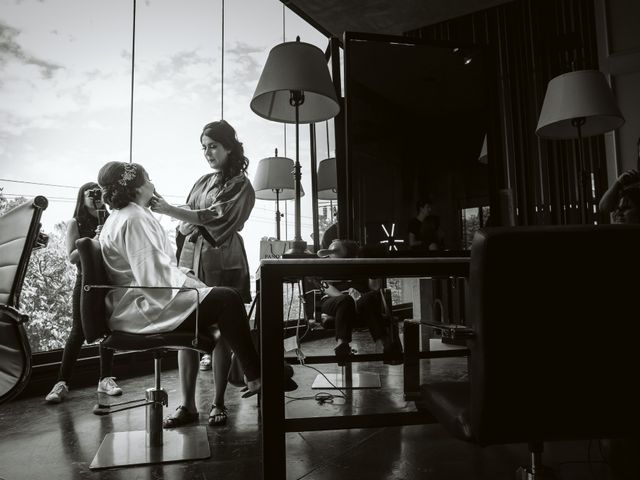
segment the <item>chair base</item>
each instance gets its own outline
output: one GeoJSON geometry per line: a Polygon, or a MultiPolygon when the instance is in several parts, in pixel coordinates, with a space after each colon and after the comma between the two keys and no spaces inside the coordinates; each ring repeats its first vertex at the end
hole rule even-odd
{"type": "Polygon", "coordinates": [[[312,385],[311,389],[364,389],[381,388],[380,374],[363,372],[365,373],[355,373],[350,376],[351,378],[347,375],[332,373],[323,375],[319,374],[316,377],[312,385]]]}
{"type": "Polygon", "coordinates": [[[210,458],[211,455],[206,427],[202,426],[177,428],[173,430],[164,430],[163,435],[163,444],[159,446],[150,446],[146,431],[133,431],[109,433],[104,438],[89,468],[93,470],[127,466],[134,466],[210,458]]]}

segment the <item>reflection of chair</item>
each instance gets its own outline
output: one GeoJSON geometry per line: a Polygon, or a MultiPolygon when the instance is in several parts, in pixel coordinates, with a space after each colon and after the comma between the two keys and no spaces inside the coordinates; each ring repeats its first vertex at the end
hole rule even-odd
{"type": "MultiPolygon", "coordinates": [[[[105,299],[106,292],[113,288],[133,288],[128,286],[120,287],[108,285],[108,278],[105,271],[99,243],[94,239],[82,238],[75,242],[81,259],[83,288],[81,298],[81,314],[83,329],[88,343],[102,338],[102,345],[113,350],[138,351],[152,351],[154,356],[154,387],[147,389],[145,399],[106,405],[98,404],[93,413],[102,415],[146,405],[146,431],[115,432],[106,435],[90,466],[95,469],[119,466],[169,462],[183,460],[208,458],[210,454],[206,427],[189,427],[162,432],[163,406],[168,404],[167,392],[161,387],[161,357],[170,350],[193,349],[205,353],[211,352],[214,345],[213,337],[199,333],[196,326],[195,335],[185,332],[173,332],[157,334],[134,334],[109,330],[106,322],[105,299]]],[[[160,287],[135,287],[140,288],[164,288],[160,287]]]]}
{"type": "Polygon", "coordinates": [[[19,298],[32,250],[44,245],[38,242],[43,238],[39,233],[42,211],[47,208],[48,202],[42,195],[11,210],[0,216],[0,404],[9,400],[21,392],[27,383],[31,374],[31,352],[24,328],[23,323],[29,320],[29,315],[19,312],[19,298]]]}
{"type": "MultiPolygon", "coordinates": [[[[352,356],[341,365],[342,372],[334,374],[318,375],[313,383],[312,389],[327,389],[336,387],[350,389],[377,388],[381,388],[380,378],[379,374],[366,372],[352,373],[352,362],[358,361],[357,355],[352,356]]],[[[393,315],[391,291],[389,288],[382,288],[379,290],[381,297],[382,316],[386,323],[389,327],[392,338],[398,336],[398,318],[393,315]]],[[[326,330],[333,330],[335,327],[335,317],[321,312],[319,307],[320,295],[319,291],[314,291],[314,316],[318,319],[318,323],[326,330]]]]}
{"type": "Polygon", "coordinates": [[[429,383],[422,386],[422,398],[416,405],[431,412],[448,431],[461,439],[482,445],[514,443],[529,443],[532,465],[522,478],[542,479],[540,462],[543,441],[636,436],[640,422],[640,396],[633,380],[638,373],[637,343],[640,336],[637,295],[640,266],[640,226],[622,225],[590,226],[586,225],[488,229],[476,235],[471,251],[469,328],[454,325],[446,328],[453,337],[467,337],[470,351],[468,381],[429,383]]]}

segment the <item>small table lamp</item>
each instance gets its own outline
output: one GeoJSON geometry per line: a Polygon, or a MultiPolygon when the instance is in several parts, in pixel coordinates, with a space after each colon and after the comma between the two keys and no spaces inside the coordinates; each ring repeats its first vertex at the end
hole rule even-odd
{"type": "MultiPolygon", "coordinates": [[[[578,139],[578,163],[582,177],[584,169],[583,164],[584,156],[582,138],[601,134],[616,129],[624,123],[624,119],[616,103],[605,77],[601,72],[593,70],[583,70],[566,73],[558,76],[549,81],[542,107],[536,132],[541,138],[554,139],[578,139]]],[[[582,223],[586,221],[583,190],[586,180],[582,180],[582,185],[579,189],[582,223]]]]}
{"type": "Polygon", "coordinates": [[[294,170],[295,188],[295,234],[292,249],[286,253],[291,256],[308,254],[305,241],[301,238],[301,219],[300,215],[301,179],[299,156],[299,124],[320,122],[331,118],[338,114],[340,108],[324,55],[320,49],[308,43],[300,42],[299,38],[294,42],[287,42],[274,46],[270,52],[249,106],[258,116],[278,122],[296,124],[296,154],[294,170]]]}
{"type": "MultiPolygon", "coordinates": [[[[282,215],[279,209],[279,200],[290,200],[295,198],[295,189],[294,178],[292,174],[294,167],[294,160],[284,157],[278,157],[276,148],[274,157],[264,158],[259,162],[253,184],[256,196],[256,198],[263,200],[276,200],[276,236],[279,241],[281,239],[280,220],[282,215]]],[[[301,197],[305,193],[301,191],[301,197]]]]}
{"type": "Polygon", "coordinates": [[[337,200],[337,185],[336,162],[336,158],[327,158],[319,162],[317,177],[317,181],[318,199],[325,200],[337,200]]]}

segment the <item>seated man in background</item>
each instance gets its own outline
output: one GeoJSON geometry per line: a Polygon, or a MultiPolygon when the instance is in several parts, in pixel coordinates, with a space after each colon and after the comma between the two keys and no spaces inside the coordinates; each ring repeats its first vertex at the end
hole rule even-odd
{"type": "MultiPolygon", "coordinates": [[[[321,291],[320,309],[321,313],[333,317],[335,322],[335,330],[336,346],[333,351],[341,362],[353,352],[350,346],[353,328],[357,326],[366,326],[369,330],[373,340],[383,349],[383,353],[392,356],[403,351],[399,338],[393,336],[391,326],[383,315],[382,279],[371,279],[359,281],[333,281],[329,282],[312,279],[313,284],[321,291]]],[[[318,256],[336,258],[351,258],[357,256],[359,249],[357,242],[347,240],[334,240],[328,249],[322,249],[317,252],[318,256]]],[[[395,363],[391,360],[385,360],[385,363],[395,363]]]]}
{"type": "Polygon", "coordinates": [[[431,199],[423,199],[416,202],[417,215],[410,220],[408,225],[409,237],[409,245],[412,250],[429,250],[427,251],[441,250],[445,249],[443,232],[440,228],[440,218],[433,214],[433,203],[431,199]]]}

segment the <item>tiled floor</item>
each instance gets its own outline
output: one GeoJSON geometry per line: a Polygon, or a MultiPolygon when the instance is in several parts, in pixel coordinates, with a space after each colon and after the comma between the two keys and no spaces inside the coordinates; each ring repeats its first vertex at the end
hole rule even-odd
{"type": "MultiPolygon", "coordinates": [[[[91,409],[96,399],[95,387],[72,391],[66,402],[59,405],[46,405],[42,398],[29,398],[11,402],[0,407],[0,478],[5,480],[22,479],[202,479],[247,480],[258,479],[260,474],[260,436],[256,398],[241,400],[239,390],[233,387],[226,394],[231,419],[226,427],[219,428],[207,427],[212,456],[207,460],[151,466],[89,471],[89,465],[105,433],[144,429],[144,409],[135,409],[103,417],[92,415],[91,409]]],[[[298,433],[287,434],[287,478],[311,480],[404,479],[455,480],[496,479],[513,479],[516,468],[528,460],[526,445],[495,446],[482,449],[452,438],[438,425],[413,426],[298,433]]],[[[287,416],[347,415],[351,413],[413,410],[413,404],[405,402],[402,395],[402,367],[370,363],[356,365],[355,370],[381,373],[383,389],[356,391],[347,399],[335,398],[333,403],[320,404],[311,398],[317,391],[310,389],[317,372],[301,366],[295,366],[295,379],[301,387],[285,399],[287,416]]],[[[556,442],[545,445],[545,463],[554,469],[555,477],[562,480],[587,479],[638,478],[637,472],[615,477],[608,465],[603,462],[599,442],[556,442]]],[[[447,378],[463,375],[467,364],[464,359],[440,359],[423,362],[423,375],[433,378],[447,378]]],[[[210,371],[199,376],[198,393],[201,425],[205,425],[212,394],[212,379],[210,371]]],[[[150,376],[120,381],[125,393],[123,399],[137,398],[151,383],[150,376]]],[[[163,372],[163,384],[169,395],[169,409],[175,408],[179,399],[177,370],[163,372]]],[[[326,339],[303,344],[306,351],[328,351],[333,340],[326,339]]],[[[356,341],[362,351],[370,348],[366,335],[357,333],[356,341]]],[[[338,372],[336,365],[317,365],[325,373],[338,372]]]]}

